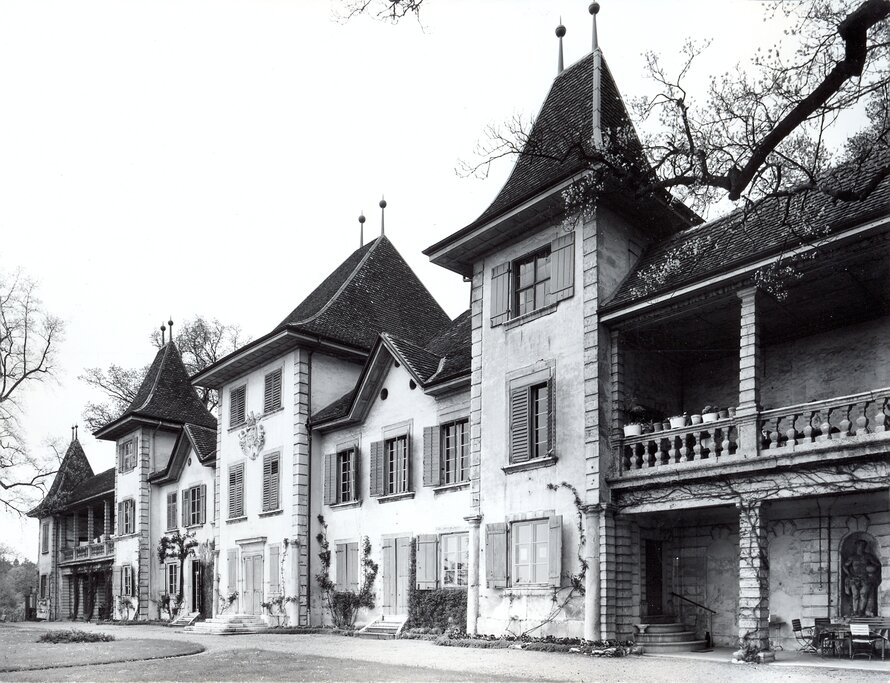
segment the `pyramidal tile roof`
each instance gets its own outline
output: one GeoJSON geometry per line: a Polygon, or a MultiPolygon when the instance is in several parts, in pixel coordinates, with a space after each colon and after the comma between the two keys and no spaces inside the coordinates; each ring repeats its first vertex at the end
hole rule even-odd
{"type": "Polygon", "coordinates": [[[216,420],[200,399],[190,381],[189,376],[175,343],[171,341],[164,345],[158,352],[132,402],[120,417],[95,432],[98,438],[111,437],[115,428],[128,418],[141,418],[183,424],[191,424],[216,430],[216,420]]]}
{"type": "Polygon", "coordinates": [[[94,477],[92,468],[78,439],[75,437],[71,442],[68,447],[53,481],[47,493],[39,504],[26,515],[33,517],[42,517],[51,514],[56,510],[63,508],[70,500],[72,492],[94,477]]]}
{"type": "Polygon", "coordinates": [[[306,332],[369,350],[381,332],[394,332],[415,344],[424,344],[450,325],[450,319],[398,252],[388,238],[381,236],[354,252],[294,309],[274,330],[288,329],[306,332]]]}

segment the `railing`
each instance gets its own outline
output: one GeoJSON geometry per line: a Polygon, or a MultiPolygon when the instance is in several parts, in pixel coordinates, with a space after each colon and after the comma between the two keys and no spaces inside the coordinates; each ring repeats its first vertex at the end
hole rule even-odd
{"type": "Polygon", "coordinates": [[[716,611],[701,604],[687,597],[673,591],[671,591],[671,595],[691,604],[712,614],[717,614],[716,611]]]}
{"type": "Polygon", "coordinates": [[[859,437],[887,431],[890,388],[765,411],[760,414],[761,451],[781,449],[806,444],[859,437]]]}
{"type": "Polygon", "coordinates": [[[738,447],[738,437],[736,425],[731,417],[717,421],[665,430],[624,438],[621,446],[623,458],[622,466],[623,470],[635,470],[659,467],[687,461],[706,460],[715,461],[720,458],[733,455],[738,447]]]}
{"type": "Polygon", "coordinates": [[[103,559],[114,555],[114,542],[110,540],[100,542],[59,549],[59,563],[93,559],[103,559]]]}

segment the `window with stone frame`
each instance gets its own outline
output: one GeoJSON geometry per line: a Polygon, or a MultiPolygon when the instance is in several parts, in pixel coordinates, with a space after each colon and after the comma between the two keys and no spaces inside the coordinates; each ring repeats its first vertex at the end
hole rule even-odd
{"type": "Polygon", "coordinates": [[[340,444],[335,452],[325,455],[324,464],[324,504],[332,505],[355,502],[360,499],[360,493],[358,476],[359,456],[359,451],[356,444],[340,444]]]}
{"type": "Polygon", "coordinates": [[[39,595],[40,599],[45,599],[49,596],[47,595],[48,581],[48,577],[45,573],[40,576],[40,580],[39,595]]]}
{"type": "Polygon", "coordinates": [[[201,525],[205,523],[206,504],[206,485],[200,484],[187,488],[182,491],[182,526],[187,527],[201,525]]]}
{"type": "Polygon", "coordinates": [[[232,519],[244,516],[244,464],[240,463],[229,467],[228,488],[228,518],[232,519]]]}
{"type": "Polygon", "coordinates": [[[465,588],[468,583],[469,551],[469,537],[467,533],[441,534],[441,585],[445,588],[465,588]]]}
{"type": "Polygon", "coordinates": [[[554,442],[553,397],[554,384],[552,376],[539,381],[533,381],[527,384],[510,385],[510,463],[519,463],[552,455],[554,442]]]}
{"type": "Polygon", "coordinates": [[[280,368],[265,375],[264,382],[264,413],[267,414],[276,411],[281,407],[282,389],[282,371],[280,368]]]}
{"type": "Polygon", "coordinates": [[[132,498],[118,502],[118,535],[125,535],[135,533],[136,529],[135,510],[135,502],[132,498]]]}
{"type": "Polygon", "coordinates": [[[469,481],[469,419],[463,419],[440,425],[441,451],[441,474],[440,483],[445,485],[461,483],[469,481]]]}
{"type": "Polygon", "coordinates": [[[549,246],[542,250],[524,257],[514,262],[514,310],[517,317],[543,307],[549,302],[548,297],[550,290],[550,271],[551,255],[549,246]]]}
{"type": "Polygon", "coordinates": [[[134,594],[133,569],[131,565],[123,565],[121,569],[121,594],[125,596],[133,596],[134,594]]]}
{"type": "Polygon", "coordinates": [[[136,438],[130,438],[118,444],[118,468],[120,473],[128,472],[134,469],[136,464],[136,438]]]}
{"type": "Polygon", "coordinates": [[[512,569],[511,574],[514,585],[547,583],[549,574],[549,527],[547,518],[513,523],[511,530],[512,540],[512,569]]]}
{"type": "Polygon", "coordinates": [[[170,562],[165,565],[166,589],[167,594],[171,596],[177,596],[179,589],[179,565],[175,562],[170,562]]]}
{"type": "Polygon", "coordinates": [[[49,543],[50,525],[48,521],[41,524],[41,551],[44,555],[49,552],[49,543]]]}
{"type": "Polygon", "coordinates": [[[410,491],[408,439],[407,434],[384,440],[384,495],[394,495],[410,491]]]}
{"type": "Polygon", "coordinates": [[[246,384],[230,389],[229,396],[229,428],[240,426],[246,422],[246,384]]]}

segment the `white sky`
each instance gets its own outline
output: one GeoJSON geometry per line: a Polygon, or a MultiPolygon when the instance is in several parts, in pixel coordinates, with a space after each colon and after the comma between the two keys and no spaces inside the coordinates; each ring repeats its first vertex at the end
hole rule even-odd
{"type": "MultiPolygon", "coordinates": [[[[452,317],[468,307],[468,286],[457,276],[429,264],[420,250],[473,220],[496,195],[512,164],[502,162],[485,181],[458,178],[454,169],[460,159],[468,159],[486,124],[536,113],[556,72],[557,44],[553,29],[563,18],[567,66],[590,50],[588,0],[427,0],[422,28],[410,18],[395,26],[365,18],[337,22],[337,0],[73,1],[5,0],[0,4],[0,271],[22,268],[38,281],[45,307],[68,322],[57,384],[43,386],[28,395],[26,428],[33,449],[49,436],[68,437],[91,393],[77,378],[85,366],[145,365],[154,357],[148,334],[171,314],[175,322],[198,313],[238,324],[252,338],[269,331],[329,272],[358,245],[357,215],[364,208],[367,235],[378,231],[380,193],[387,198],[387,234],[452,317]]],[[[603,0],[599,21],[600,44],[625,98],[650,91],[641,75],[643,50],[654,49],[670,59],[688,37],[714,39],[697,82],[750,60],[756,46],[780,39],[782,26],[764,22],[761,2],[722,0],[603,0]]],[[[5,541],[33,559],[37,550],[36,522],[1,516],[5,541]]],[[[112,447],[81,432],[81,440],[96,472],[113,465],[112,447]]]]}

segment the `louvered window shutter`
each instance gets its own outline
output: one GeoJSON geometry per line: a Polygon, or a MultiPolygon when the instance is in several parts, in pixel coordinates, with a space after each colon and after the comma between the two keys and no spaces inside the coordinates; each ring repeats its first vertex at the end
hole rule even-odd
{"type": "Polygon", "coordinates": [[[486,583],[489,588],[503,588],[507,586],[508,574],[508,565],[507,524],[503,523],[486,524],[486,583]]]}
{"type": "Polygon", "coordinates": [[[281,407],[281,384],[282,374],[280,369],[266,375],[264,382],[264,413],[269,413],[274,411],[281,407]]]}
{"type": "Polygon", "coordinates": [[[268,455],[263,458],[262,496],[262,508],[264,512],[273,509],[270,507],[272,496],[271,488],[272,478],[271,472],[272,468],[272,461],[268,455]]]}
{"type": "Polygon", "coordinates": [[[112,589],[114,598],[122,594],[121,587],[121,566],[113,566],[112,571],[112,589]]]}
{"type": "Polygon", "coordinates": [[[381,551],[383,560],[382,575],[384,577],[383,596],[383,606],[384,611],[394,607],[395,595],[392,587],[395,582],[390,582],[388,578],[393,576],[396,569],[394,539],[387,538],[382,541],[381,551]]]}
{"type": "Polygon", "coordinates": [[[270,510],[276,510],[280,508],[280,456],[276,452],[271,459],[270,472],[270,487],[271,493],[270,510]]]}
{"type": "Polygon", "coordinates": [[[200,495],[199,520],[200,525],[206,522],[206,484],[201,484],[199,488],[200,495]]]}
{"type": "Polygon", "coordinates": [[[441,484],[440,429],[438,426],[424,428],[423,445],[423,482],[424,486],[437,486],[441,484]]]}
{"type": "Polygon", "coordinates": [[[269,553],[269,589],[271,594],[278,594],[280,591],[280,583],[279,579],[280,573],[280,551],[278,546],[270,546],[269,553]]]}
{"type": "Polygon", "coordinates": [[[548,455],[552,457],[555,453],[555,423],[556,419],[555,402],[555,385],[554,378],[551,377],[547,384],[548,398],[548,455]]]}
{"type": "Polygon", "coordinates": [[[182,527],[187,527],[191,524],[190,513],[190,489],[183,489],[181,493],[182,521],[182,527]]]}
{"type": "Polygon", "coordinates": [[[529,387],[523,387],[511,390],[510,405],[510,416],[511,420],[510,427],[511,438],[510,451],[510,461],[514,463],[523,462],[529,460],[529,387]]]}
{"type": "Polygon", "coordinates": [[[132,565],[125,567],[126,577],[128,580],[128,586],[127,596],[133,597],[135,594],[136,575],[134,567],[132,565]]]}
{"type": "Polygon", "coordinates": [[[237,589],[237,562],[238,560],[237,549],[229,549],[227,552],[227,576],[228,588],[229,594],[237,589]]]}
{"type": "Polygon", "coordinates": [[[347,569],[347,574],[346,578],[348,587],[354,591],[358,591],[358,543],[350,543],[346,545],[347,569]]]}
{"type": "Polygon", "coordinates": [[[551,281],[549,297],[549,301],[553,303],[572,297],[574,292],[574,231],[558,238],[551,243],[551,281]]]}
{"type": "Polygon", "coordinates": [[[117,506],[117,531],[118,535],[124,535],[124,517],[123,513],[124,503],[120,501],[117,506]]]}
{"type": "Polygon", "coordinates": [[[335,573],[335,582],[338,590],[342,591],[346,589],[347,579],[346,554],[346,544],[337,544],[335,547],[335,562],[336,566],[335,573]]]}
{"type": "Polygon", "coordinates": [[[360,486],[359,482],[360,468],[360,458],[358,446],[357,444],[356,446],[351,452],[351,471],[352,475],[351,482],[351,500],[356,501],[359,499],[360,486]]]}
{"type": "Polygon", "coordinates": [[[324,471],[323,502],[327,505],[334,505],[338,501],[336,488],[337,484],[337,453],[329,453],[324,456],[324,471]]]}
{"type": "Polygon", "coordinates": [[[370,496],[377,497],[384,495],[385,485],[385,476],[384,467],[385,463],[384,454],[384,441],[371,442],[370,453],[370,496]]]}
{"type": "Polygon", "coordinates": [[[420,590],[432,590],[437,588],[438,570],[438,536],[434,534],[417,536],[416,555],[416,588],[420,590]]]}
{"type": "Polygon", "coordinates": [[[549,569],[549,582],[554,586],[558,588],[561,584],[562,540],[562,515],[556,515],[549,518],[549,540],[548,547],[549,569]]]}
{"type": "Polygon", "coordinates": [[[232,518],[243,516],[243,464],[230,469],[229,474],[229,517],[232,518]]]}
{"type": "Polygon", "coordinates": [[[491,320],[491,326],[500,325],[508,320],[510,315],[511,292],[510,283],[510,262],[498,265],[492,269],[491,320]]]}
{"type": "Polygon", "coordinates": [[[246,386],[241,386],[230,391],[230,427],[238,425],[244,422],[245,418],[246,396],[246,386]]]}
{"type": "Polygon", "coordinates": [[[403,490],[408,491],[414,491],[413,482],[414,467],[413,462],[412,434],[410,433],[405,436],[405,464],[407,487],[403,490]]]}

